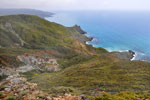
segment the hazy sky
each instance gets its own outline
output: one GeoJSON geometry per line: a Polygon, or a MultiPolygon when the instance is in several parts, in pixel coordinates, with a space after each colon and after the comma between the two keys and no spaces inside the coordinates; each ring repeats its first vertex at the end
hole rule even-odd
{"type": "Polygon", "coordinates": [[[0,8],[34,8],[38,9],[53,10],[150,10],[150,0],[0,0],[0,8]]]}

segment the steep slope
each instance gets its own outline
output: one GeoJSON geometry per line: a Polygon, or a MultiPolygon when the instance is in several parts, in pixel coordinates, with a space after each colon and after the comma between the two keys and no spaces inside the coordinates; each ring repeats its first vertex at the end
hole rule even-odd
{"type": "Polygon", "coordinates": [[[0,19],[0,37],[1,35],[0,41],[1,39],[0,45],[3,47],[12,47],[16,46],[25,47],[33,47],[42,48],[55,45],[66,45],[65,41],[67,44],[73,42],[73,38],[71,36],[72,33],[66,28],[64,26],[56,24],[57,23],[51,23],[45,20],[35,16],[23,15],[12,15],[10,16],[1,16],[0,19]]]}
{"type": "Polygon", "coordinates": [[[1,16],[0,19],[0,66],[1,72],[0,70],[0,75],[9,75],[13,73],[15,71],[24,72],[32,70],[49,71],[57,71],[66,67],[68,67],[73,64],[78,63],[78,62],[73,60],[69,61],[70,58],[78,59],[79,57],[82,61],[82,58],[90,57],[90,55],[96,55],[98,51],[99,52],[103,53],[107,53],[106,49],[101,48],[97,49],[85,44],[85,42],[90,40],[90,39],[82,34],[82,30],[79,26],[78,28],[74,27],[65,27],[61,25],[54,23],[48,21],[36,16],[26,15],[12,15],[8,16],[1,16]],[[50,63],[54,61],[56,63],[50,63]]]}
{"type": "MultiPolygon", "coordinates": [[[[90,39],[80,33],[81,29],[80,30],[80,31],[73,27],[69,27],[67,28],[61,25],[55,23],[49,22],[48,21],[36,16],[26,15],[11,15],[9,16],[1,16],[0,19],[0,56],[1,66],[5,65],[6,66],[16,67],[20,66],[21,62],[20,63],[18,59],[16,59],[18,55],[22,55],[25,53],[29,53],[33,55],[31,56],[37,56],[41,57],[45,55],[47,55],[53,58],[60,59],[64,60],[65,58],[67,59],[70,57],[77,56],[81,54],[82,52],[82,55],[96,54],[99,50],[97,50],[91,46],[87,46],[84,42],[90,40],[90,39]],[[39,53],[34,53],[37,52],[39,53]]],[[[100,49],[104,52],[108,52],[106,50],[102,49],[100,49]]]]}

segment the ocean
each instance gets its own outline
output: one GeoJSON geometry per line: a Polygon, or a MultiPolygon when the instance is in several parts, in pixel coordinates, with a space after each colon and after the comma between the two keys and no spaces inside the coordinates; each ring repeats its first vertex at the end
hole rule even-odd
{"type": "Polygon", "coordinates": [[[135,51],[136,55],[133,60],[139,60],[150,61],[150,12],[143,11],[139,12],[133,11],[61,11],[57,11],[53,17],[46,18],[47,20],[61,24],[68,27],[72,26],[76,24],[81,26],[81,28],[87,32],[89,33],[85,34],[90,37],[94,37],[94,40],[87,43],[92,45],[95,47],[102,47],[108,50],[109,51],[123,51],[130,50],[135,51]]]}

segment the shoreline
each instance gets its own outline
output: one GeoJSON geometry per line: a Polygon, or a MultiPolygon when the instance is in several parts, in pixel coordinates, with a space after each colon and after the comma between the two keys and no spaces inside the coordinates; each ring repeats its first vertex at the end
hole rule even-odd
{"type": "Polygon", "coordinates": [[[90,40],[85,42],[86,45],[90,45],[95,48],[97,47],[93,45],[88,42],[91,42],[96,40],[96,38],[89,36],[85,35],[87,34],[89,33],[87,33],[85,34],[84,35],[89,38],[89,39],[90,40]]]}
{"type": "Polygon", "coordinates": [[[131,61],[135,61],[137,56],[137,54],[138,53],[134,52],[136,54],[134,54],[132,59],[131,60],[131,61]]]}
{"type": "MultiPolygon", "coordinates": [[[[87,37],[88,38],[90,39],[86,41],[84,41],[86,45],[90,45],[94,48],[100,48],[93,44],[88,43],[96,40],[98,40],[98,39],[87,34],[89,34],[89,33],[83,30],[80,26],[81,25],[74,24],[76,25],[72,26],[73,27],[76,29],[77,29],[78,32],[83,35],[87,37]]],[[[126,56],[130,56],[128,58],[128,60],[132,61],[136,60],[136,58],[138,54],[134,51],[129,49],[127,50],[115,50],[117,51],[113,50],[111,51],[107,49],[105,47],[104,50],[105,48],[108,52],[113,53],[111,52],[116,52],[120,53],[121,56],[121,53],[126,53],[126,56]]],[[[43,18],[47,20],[49,21],[51,21],[47,19],[47,17],[43,18]]],[[[141,59],[140,61],[142,61],[141,59]]],[[[48,18],[49,18],[49,17],[48,16],[48,18]]],[[[124,57],[124,54],[123,55],[124,57]]]]}
{"type": "MultiPolygon", "coordinates": [[[[105,49],[109,52],[112,53],[112,52],[125,53],[130,53],[130,54],[132,58],[128,59],[131,61],[137,60],[135,58],[137,57],[137,53],[135,51],[129,50],[122,50],[114,51],[110,51],[105,48],[103,49],[105,49]]],[[[95,46],[95,45],[88,43],[96,40],[98,39],[90,36],[85,35],[89,33],[87,33],[83,35],[87,36],[90,40],[85,42],[86,45],[90,45],[95,48],[99,48],[95,46]]]]}
{"type": "MultiPolygon", "coordinates": [[[[119,54],[123,53],[121,54],[126,53],[128,53],[125,55],[129,56],[129,60],[132,61],[137,61],[135,60],[141,61],[150,62],[150,57],[145,55],[144,53],[145,56],[141,56],[141,54],[140,53],[130,49],[126,50],[111,50],[111,51],[105,48],[103,49],[105,49],[109,52],[111,53],[116,52],[121,53],[119,54]],[[138,58],[139,57],[141,58],[138,58]]],[[[85,41],[86,46],[87,45],[90,45],[94,48],[100,48],[95,45],[88,42],[91,42],[97,40],[98,40],[98,39],[89,35],[86,35],[90,33],[86,32],[86,33],[82,35],[84,35],[90,39],[87,41],[85,41]]],[[[102,46],[102,48],[103,48],[103,47],[102,46]]]]}

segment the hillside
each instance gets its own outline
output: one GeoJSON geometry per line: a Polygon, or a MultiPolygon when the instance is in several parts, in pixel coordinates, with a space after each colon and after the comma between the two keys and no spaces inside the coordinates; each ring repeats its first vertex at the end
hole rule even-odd
{"type": "Polygon", "coordinates": [[[0,9],[0,16],[13,15],[23,14],[34,15],[38,16],[42,18],[46,17],[50,17],[54,14],[53,13],[39,10],[31,9],[0,9]]]}
{"type": "Polygon", "coordinates": [[[42,49],[54,46],[63,46],[67,45],[71,46],[70,44],[74,41],[76,40],[74,39],[86,41],[89,40],[88,38],[80,34],[78,31],[74,30],[74,28],[68,28],[71,30],[69,30],[63,26],[55,23],[51,23],[47,21],[36,16],[23,15],[19,15],[15,16],[16,15],[11,15],[9,16],[1,16],[0,19],[0,29],[1,27],[0,33],[1,37],[0,38],[0,46],[3,47],[13,47],[17,46],[21,48],[22,47],[26,48],[39,49],[41,48],[42,49]],[[77,38],[74,38],[75,37],[77,38]]]}
{"type": "Polygon", "coordinates": [[[150,83],[149,85],[150,79],[150,64],[138,61],[132,61],[134,62],[126,61],[116,60],[113,58],[109,57],[105,56],[95,57],[90,58],[83,61],[77,64],[75,64],[67,68],[62,71],[55,73],[46,73],[30,72],[30,74],[25,74],[31,82],[33,82],[38,83],[38,84],[42,90],[51,91],[49,92],[55,93],[50,89],[56,87],[61,87],[63,86],[67,88],[71,87],[76,89],[80,91],[81,93],[86,94],[90,94],[95,95],[99,93],[100,92],[104,91],[112,93],[124,91],[130,91],[134,92],[135,91],[139,92],[150,89],[150,83]],[[38,75],[34,75],[34,73],[38,73],[38,75]]]}
{"type": "Polygon", "coordinates": [[[97,96],[96,100],[103,100],[103,93],[108,93],[115,94],[111,96],[112,95],[107,94],[107,97],[112,98],[116,97],[119,98],[120,94],[131,96],[131,94],[136,95],[134,100],[140,98],[137,96],[140,96],[146,100],[146,98],[150,98],[149,92],[150,88],[150,63],[141,61],[129,61],[133,56],[133,51],[125,52],[109,52],[102,48],[95,48],[90,45],[87,45],[86,42],[92,40],[84,35],[86,32],[81,29],[81,27],[76,25],[72,27],[65,27],[56,23],[50,22],[46,20],[36,16],[26,15],[11,15],[7,16],[0,16],[0,82],[0,99],[3,98],[4,100],[9,97],[7,93],[13,98],[17,98],[21,100],[31,100],[30,96],[34,100],[45,100],[45,98],[52,100],[52,97],[57,97],[63,95],[59,98],[73,98],[65,100],[83,100],[83,98],[92,99],[92,100],[97,96]],[[23,94],[20,90],[26,90],[23,94]],[[129,91],[129,94],[126,92],[123,91],[129,91]],[[69,96],[71,94],[76,96],[69,96]],[[64,96],[67,92],[68,95],[64,96]],[[13,95],[16,93],[18,95],[13,95]]]}

